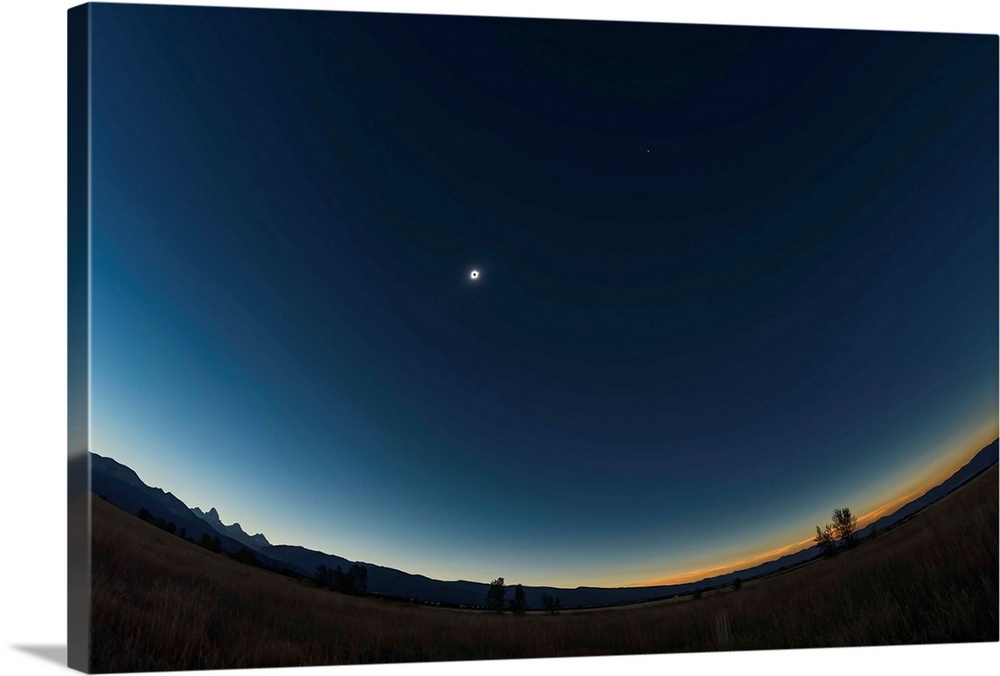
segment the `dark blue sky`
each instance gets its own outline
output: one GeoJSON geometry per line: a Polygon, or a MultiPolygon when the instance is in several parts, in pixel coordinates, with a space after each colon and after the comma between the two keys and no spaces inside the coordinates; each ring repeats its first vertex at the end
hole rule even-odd
{"type": "Polygon", "coordinates": [[[864,515],[957,463],[997,436],[997,37],[979,36],[98,5],[93,6],[93,228],[92,232],[93,450],[130,464],[144,479],[270,538],[439,577],[558,584],[631,584],[721,566],[799,542],[842,503],[864,515]]]}

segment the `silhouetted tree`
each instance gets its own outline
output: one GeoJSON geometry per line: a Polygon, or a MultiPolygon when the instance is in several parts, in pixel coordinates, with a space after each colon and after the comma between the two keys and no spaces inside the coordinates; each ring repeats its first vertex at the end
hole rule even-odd
{"type": "Polygon", "coordinates": [[[152,522],[153,518],[150,512],[144,507],[143,507],[138,511],[137,515],[142,521],[152,522]]]}
{"type": "Polygon", "coordinates": [[[694,590],[693,597],[696,601],[702,598],[703,590],[699,587],[694,590]]]}
{"type": "Polygon", "coordinates": [[[347,577],[346,592],[356,594],[363,595],[367,593],[367,571],[366,567],[362,566],[358,563],[354,563],[349,570],[347,577]]]}
{"type": "Polygon", "coordinates": [[[732,586],[734,591],[739,591],[742,587],[742,581],[740,577],[736,577],[732,582],[732,586]]]}
{"type": "Polygon", "coordinates": [[[486,601],[487,608],[493,612],[502,613],[504,606],[504,602],[506,591],[504,577],[499,577],[489,584],[486,601]]]}
{"type": "Polygon", "coordinates": [[[321,564],[315,569],[314,580],[320,587],[334,588],[334,572],[325,565],[321,564]]]}
{"type": "Polygon", "coordinates": [[[358,587],[359,593],[364,594],[368,594],[368,572],[366,566],[360,566],[358,578],[358,587]]]}
{"type": "Polygon", "coordinates": [[[829,556],[836,553],[836,544],[839,540],[843,545],[849,547],[855,545],[858,520],[848,507],[834,509],[832,514],[833,524],[827,524],[822,531],[818,525],[816,529],[816,535],[814,539],[823,554],[829,556]]]}
{"type": "Polygon", "coordinates": [[[512,612],[517,615],[524,614],[527,608],[525,593],[523,586],[521,584],[517,584],[515,588],[514,597],[510,602],[510,607],[512,612]]]}
{"type": "Polygon", "coordinates": [[[556,614],[561,608],[561,602],[559,597],[553,597],[547,593],[543,593],[541,599],[543,608],[552,614],[556,614]]]}
{"type": "Polygon", "coordinates": [[[823,530],[816,526],[816,535],[814,540],[819,547],[823,556],[830,556],[835,553],[835,547],[836,535],[832,524],[827,524],[823,530]]]}
{"type": "Polygon", "coordinates": [[[857,517],[852,513],[849,507],[835,509],[833,512],[833,528],[836,533],[838,538],[848,546],[852,546],[855,544],[858,521],[857,517]]]}

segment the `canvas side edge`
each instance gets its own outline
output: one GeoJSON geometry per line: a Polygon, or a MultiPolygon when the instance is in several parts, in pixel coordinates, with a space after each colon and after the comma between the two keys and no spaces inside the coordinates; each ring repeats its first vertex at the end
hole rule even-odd
{"type": "Polygon", "coordinates": [[[68,451],[67,498],[68,514],[67,663],[70,668],[86,672],[90,670],[91,567],[90,464],[89,458],[90,366],[90,119],[90,37],[91,9],[88,4],[68,9],[67,16],[67,331],[67,433],[68,451]]]}

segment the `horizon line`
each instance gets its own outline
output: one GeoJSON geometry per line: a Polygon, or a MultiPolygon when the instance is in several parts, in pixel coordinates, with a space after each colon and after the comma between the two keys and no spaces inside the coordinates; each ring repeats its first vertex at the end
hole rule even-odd
{"type": "MultiPolygon", "coordinates": [[[[812,547],[813,538],[809,537],[718,566],[705,567],[640,582],[609,586],[589,584],[580,584],[573,586],[563,586],[556,584],[527,584],[526,587],[544,587],[569,590],[585,588],[598,589],[634,589],[675,586],[707,581],[712,578],[738,573],[764,564],[776,562],[784,556],[800,553],[812,547]]],[[[858,517],[858,530],[862,530],[884,516],[893,514],[899,508],[919,498],[949,479],[965,466],[979,453],[995,443],[1000,443],[1000,435],[982,446],[980,441],[970,443],[961,453],[955,452],[957,460],[947,464],[945,471],[928,472],[923,479],[917,482],[917,488],[904,489],[903,493],[858,517]]],[[[470,582],[480,584],[489,584],[485,582],[462,578],[451,580],[439,579],[423,573],[413,572],[383,564],[360,561],[359,562],[400,571],[406,574],[422,576],[440,582],[470,582]]],[[[145,486],[178,497],[166,488],[146,485],[136,470],[110,456],[88,450],[91,454],[110,459],[132,471],[145,486]]],[[[202,509],[200,505],[191,506],[180,500],[189,510],[202,509]]],[[[270,544],[272,546],[309,547],[293,544],[270,544]]],[[[225,526],[240,525],[239,520],[227,525],[220,517],[220,522],[225,526]]],[[[315,550],[325,555],[344,557],[320,550],[315,550]]],[[[217,509],[213,504],[208,509],[217,509]]]]}

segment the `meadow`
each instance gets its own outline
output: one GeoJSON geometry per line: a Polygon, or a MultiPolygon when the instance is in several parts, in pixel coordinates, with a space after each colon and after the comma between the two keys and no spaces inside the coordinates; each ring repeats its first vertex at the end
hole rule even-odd
{"type": "Polygon", "coordinates": [[[235,561],[172,535],[93,497],[93,605],[90,667],[95,672],[168,670],[599,655],[984,641],[998,641],[998,471],[995,465],[974,480],[900,525],[835,556],[743,584],[738,592],[729,587],[666,601],[587,611],[531,612],[521,616],[431,607],[337,593],[235,561]]]}

